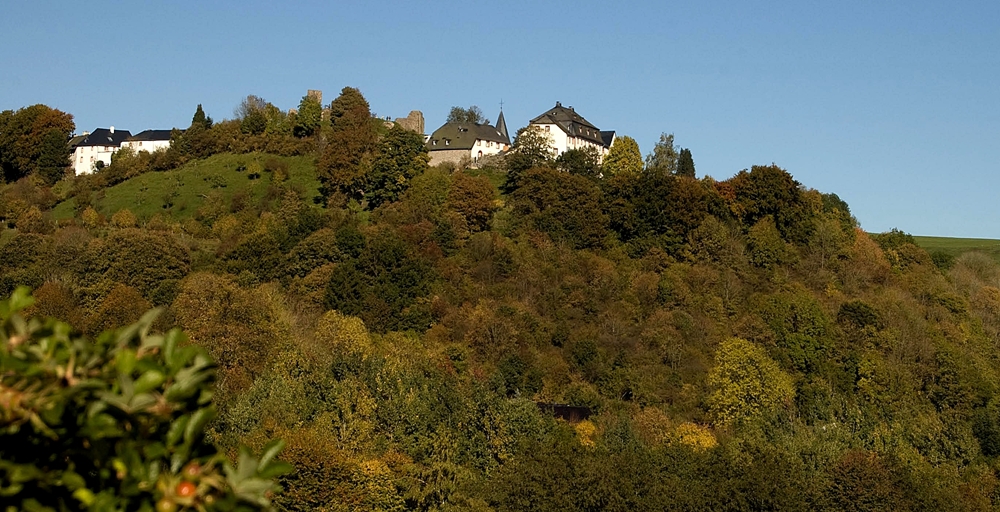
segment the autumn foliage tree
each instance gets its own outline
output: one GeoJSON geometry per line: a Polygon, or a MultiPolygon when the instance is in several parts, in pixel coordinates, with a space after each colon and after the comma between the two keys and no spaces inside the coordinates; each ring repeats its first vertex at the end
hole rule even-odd
{"type": "Polygon", "coordinates": [[[319,162],[317,169],[324,196],[333,204],[345,204],[351,200],[361,201],[369,191],[365,180],[371,168],[377,145],[377,135],[373,127],[367,102],[356,89],[345,88],[344,92],[333,103],[336,108],[332,114],[333,120],[333,129],[319,162]]]}
{"type": "Polygon", "coordinates": [[[736,425],[756,420],[768,414],[774,413],[784,405],[790,404],[794,394],[794,388],[790,377],[771,359],[763,348],[749,341],[738,338],[729,338],[720,344],[715,357],[715,365],[708,375],[708,384],[714,389],[709,397],[709,407],[715,420],[721,425],[736,425]]]}
{"type": "Polygon", "coordinates": [[[14,111],[8,110],[0,112],[0,167],[4,180],[12,182],[31,174],[39,173],[47,182],[52,183],[61,176],[61,172],[69,165],[68,157],[69,153],[67,142],[76,125],[71,115],[41,104],[37,104],[14,111]]]}

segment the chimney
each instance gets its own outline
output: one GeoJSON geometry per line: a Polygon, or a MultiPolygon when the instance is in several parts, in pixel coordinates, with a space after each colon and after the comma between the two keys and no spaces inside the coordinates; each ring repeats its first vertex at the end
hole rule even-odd
{"type": "Polygon", "coordinates": [[[111,125],[109,130],[111,134],[114,134],[115,129],[113,125],[111,125]]]}

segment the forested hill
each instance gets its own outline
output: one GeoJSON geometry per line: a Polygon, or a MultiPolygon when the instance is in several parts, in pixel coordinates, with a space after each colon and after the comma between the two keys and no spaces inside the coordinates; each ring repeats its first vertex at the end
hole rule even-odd
{"type": "Polygon", "coordinates": [[[807,188],[778,166],[753,166],[725,180],[698,179],[668,163],[608,155],[604,169],[581,155],[555,160],[532,149],[530,132],[520,132],[511,155],[482,169],[430,168],[419,135],[372,122],[361,94],[345,89],[326,123],[260,107],[233,121],[195,120],[164,154],[125,154],[96,174],[53,183],[27,171],[0,189],[1,216],[13,227],[0,231],[0,295],[27,284],[37,300],[29,315],[61,317],[89,336],[134,321],[151,306],[165,307],[160,326],[178,325],[219,363],[218,420],[210,425],[211,441],[232,454],[241,442],[258,449],[272,437],[288,441],[281,457],[297,467],[274,502],[283,510],[994,510],[999,503],[1000,268],[992,258],[974,252],[936,262],[905,233],[865,234],[837,195],[807,188]],[[584,421],[558,419],[538,403],[587,407],[592,414],[584,421]]]}

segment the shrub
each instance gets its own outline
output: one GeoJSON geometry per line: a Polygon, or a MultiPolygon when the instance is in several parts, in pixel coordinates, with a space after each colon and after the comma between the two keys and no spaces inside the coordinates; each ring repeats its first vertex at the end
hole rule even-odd
{"type": "Polygon", "coordinates": [[[148,332],[157,312],[147,313],[137,324],[105,332],[92,341],[72,336],[71,326],[55,319],[25,321],[17,312],[33,303],[26,288],[19,288],[8,300],[0,301],[0,440],[0,487],[7,509],[39,510],[175,510],[179,507],[203,510],[270,510],[269,495],[278,489],[271,479],[289,471],[290,465],[273,460],[284,444],[280,441],[269,444],[258,462],[247,450],[241,451],[238,468],[202,438],[204,426],[215,416],[211,386],[214,379],[214,365],[200,348],[185,345],[184,334],[175,329],[161,336],[148,332]]]}
{"type": "Polygon", "coordinates": [[[111,218],[110,222],[113,227],[120,228],[132,228],[137,226],[137,220],[134,214],[128,208],[123,208],[114,214],[111,218]]]}

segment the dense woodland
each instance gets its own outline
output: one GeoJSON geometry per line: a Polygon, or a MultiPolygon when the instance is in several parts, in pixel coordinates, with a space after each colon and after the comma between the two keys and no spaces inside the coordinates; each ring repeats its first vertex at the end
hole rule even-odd
{"type": "Polygon", "coordinates": [[[150,308],[163,308],[157,328],[179,327],[218,364],[217,419],[208,426],[210,442],[231,454],[243,443],[258,450],[275,437],[288,443],[280,457],[294,466],[274,502],[280,510],[992,510],[1000,507],[1000,268],[991,258],[972,252],[953,260],[930,257],[904,231],[867,235],[838,196],[807,188],[777,165],[754,166],[722,181],[695,177],[693,158],[666,134],[645,160],[633,140],[623,136],[600,166],[592,154],[569,152],[553,160],[537,132],[520,130],[512,153],[482,168],[431,168],[420,135],[373,120],[361,92],[347,87],[325,113],[308,97],[293,115],[252,96],[240,104],[234,119],[214,123],[199,107],[189,128],[175,132],[171,149],[155,155],[122,153],[93,176],[63,177],[53,170],[58,139],[73,130],[71,117],[42,105],[0,114],[0,163],[5,181],[0,193],[0,296],[27,284],[37,299],[28,316],[62,318],[88,337],[135,321],[150,308]],[[155,215],[135,208],[105,209],[116,188],[145,175],[176,181],[191,162],[210,162],[221,154],[238,159],[241,182],[231,180],[182,210],[169,191],[155,198],[155,215]],[[570,423],[539,410],[538,402],[586,406],[594,413],[585,421],[570,423]],[[317,193],[289,177],[289,158],[307,158],[317,193]]]}

